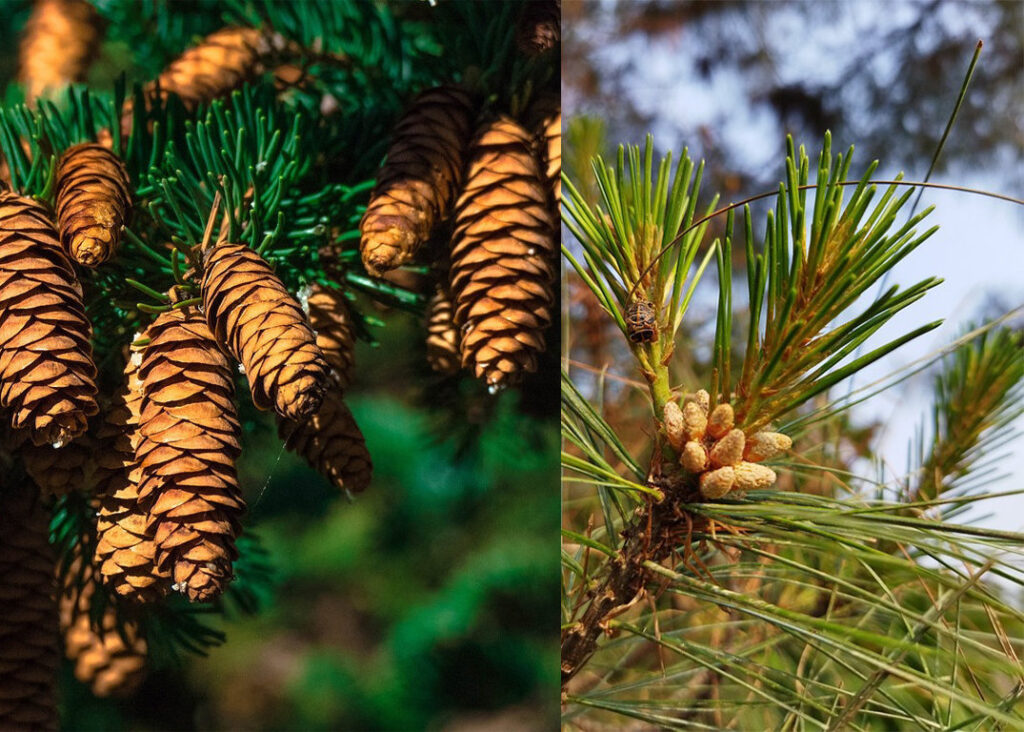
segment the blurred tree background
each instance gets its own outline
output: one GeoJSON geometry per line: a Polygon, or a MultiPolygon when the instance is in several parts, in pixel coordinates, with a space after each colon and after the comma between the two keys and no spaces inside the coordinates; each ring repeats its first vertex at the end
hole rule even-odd
{"type": "MultiPolygon", "coordinates": [[[[350,502],[280,444],[271,415],[254,410],[245,387],[238,390],[243,431],[239,476],[248,506],[244,532],[258,536],[264,552],[248,559],[270,564],[270,581],[250,586],[261,609],[252,616],[229,602],[224,616],[201,609],[194,617],[205,625],[208,639],[227,639],[200,654],[152,652],[151,669],[141,688],[124,699],[97,699],[74,678],[69,663],[62,670],[61,724],[68,729],[550,729],[556,725],[556,654],[552,613],[557,589],[555,556],[557,457],[555,355],[549,355],[523,385],[493,394],[468,375],[441,378],[426,366],[423,315],[429,268],[417,264],[394,274],[395,289],[415,294],[413,298],[377,298],[361,272],[349,280],[365,316],[356,352],[355,381],[345,394],[375,464],[371,489],[350,502]]],[[[490,69],[466,65],[475,55],[514,56],[514,24],[525,4],[446,2],[334,3],[322,15],[373,17],[373,30],[348,25],[332,50],[317,46],[314,25],[286,28],[316,50],[346,51],[360,63],[340,71],[328,63],[312,70],[313,83],[292,89],[295,110],[340,102],[342,124],[328,125],[318,143],[347,181],[365,180],[357,189],[363,206],[392,128],[409,97],[448,72],[469,80],[490,69]],[[498,17],[488,35],[465,19],[498,17]],[[347,124],[361,136],[331,138],[347,124]],[[391,53],[385,70],[370,67],[391,53]]],[[[314,4],[206,0],[96,0],[106,35],[85,83],[98,97],[109,96],[123,73],[129,85],[151,79],[199,38],[224,26],[269,13],[288,19],[316,15],[314,4]]],[[[7,107],[24,101],[16,79],[18,38],[32,7],[26,0],[5,0],[0,8],[0,76],[7,107]]],[[[557,72],[536,73],[558,55],[557,49],[538,61],[508,62],[521,76],[488,80],[492,87],[510,90],[529,82],[516,99],[501,97],[496,106],[523,104],[537,92],[536,79],[557,90],[557,72]]],[[[340,224],[341,240],[355,246],[360,208],[340,224]]]]}
{"type": "Polygon", "coordinates": [[[1008,188],[1021,188],[1024,151],[1021,60],[1024,55],[1024,5],[1014,0],[894,2],[799,2],[636,0],[613,2],[567,1],[564,8],[567,30],[563,48],[564,100],[573,115],[593,113],[605,120],[609,140],[640,140],[641,131],[651,131],[662,146],[685,144],[694,158],[706,160],[712,188],[737,197],[774,185],[776,161],[785,154],[784,139],[786,132],[798,139],[818,139],[829,129],[837,140],[856,140],[859,154],[923,177],[959,89],[967,63],[979,39],[984,39],[985,51],[957,120],[956,132],[946,144],[936,171],[989,170],[1008,188]]]}

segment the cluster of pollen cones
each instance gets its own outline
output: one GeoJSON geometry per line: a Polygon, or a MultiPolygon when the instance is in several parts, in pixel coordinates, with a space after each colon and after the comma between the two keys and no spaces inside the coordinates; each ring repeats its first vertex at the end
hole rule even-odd
{"type": "Polygon", "coordinates": [[[789,449],[793,443],[788,436],[777,432],[760,431],[748,436],[735,423],[734,410],[729,403],[720,403],[710,410],[710,396],[707,391],[701,390],[685,398],[682,407],[673,400],[664,405],[663,420],[666,439],[679,456],[679,464],[686,472],[698,477],[700,494],[710,500],[722,498],[730,493],[767,488],[775,484],[777,477],[774,471],[759,463],[777,456],[789,449]]]}

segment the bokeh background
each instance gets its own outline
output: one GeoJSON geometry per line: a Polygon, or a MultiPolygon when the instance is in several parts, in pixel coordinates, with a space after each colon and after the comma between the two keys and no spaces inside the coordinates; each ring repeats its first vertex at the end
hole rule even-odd
{"type": "MultiPolygon", "coordinates": [[[[859,177],[872,159],[882,161],[876,177],[887,180],[902,170],[908,180],[924,180],[979,39],[985,44],[968,93],[930,180],[1024,198],[1024,2],[907,1],[807,2],[672,2],[665,0],[566,0],[563,5],[563,104],[567,121],[566,170],[587,186],[589,155],[612,152],[617,143],[640,143],[650,131],[658,151],[688,149],[691,158],[707,160],[700,209],[718,192],[721,205],[776,188],[783,177],[787,132],[816,159],[825,130],[832,130],[834,153],[856,145],[851,176],[859,177]]],[[[872,339],[878,345],[924,323],[944,318],[944,326],[888,356],[841,389],[856,389],[932,355],[962,334],[967,326],[1010,313],[1009,322],[1021,325],[1024,302],[1024,207],[971,194],[925,190],[918,207],[936,206],[926,225],[940,224],[940,231],[896,268],[888,284],[909,285],[931,275],[944,278],[944,284],[902,313],[872,339]]],[[[893,491],[907,471],[909,449],[930,432],[925,418],[933,392],[928,369],[851,411],[859,454],[871,457],[860,474],[886,481],[893,491]]],[[[602,376],[605,414],[617,420],[636,418],[643,401],[634,398],[626,352],[587,293],[570,281],[568,317],[572,320],[572,355],[584,363],[609,366],[602,376]]],[[[681,346],[699,353],[713,327],[717,285],[714,276],[707,277],[688,315],[681,346]]],[[[1018,497],[985,501],[986,511],[969,517],[992,527],[1021,530],[1024,502],[1018,497]]],[[[1024,455],[1010,453],[1000,462],[987,487],[992,491],[1020,487],[1024,455]]],[[[762,226],[769,201],[754,205],[755,232],[762,226]]],[[[649,439],[637,431],[638,447],[649,439]]]]}
{"type": "MultiPolygon", "coordinates": [[[[250,570],[255,615],[229,604],[227,617],[196,615],[212,645],[202,655],[154,647],[151,673],[139,691],[125,700],[97,700],[64,668],[62,678],[62,727],[75,730],[257,729],[322,730],[353,729],[537,730],[557,727],[557,629],[554,623],[558,589],[557,400],[556,354],[524,386],[492,396],[472,380],[438,380],[426,367],[423,324],[420,315],[376,305],[364,297],[359,304],[381,323],[372,330],[378,344],[358,343],[354,383],[346,399],[361,427],[374,462],[374,479],[368,491],[350,503],[280,444],[272,418],[253,409],[246,389],[238,389],[244,434],[239,472],[248,507],[244,531],[258,537],[265,553],[249,558],[270,569],[267,579],[250,570]]],[[[111,29],[86,84],[106,91],[123,72],[129,79],[152,78],[193,39],[221,27],[223,6],[218,0],[138,0],[141,16],[167,4],[173,33],[165,37],[145,27],[111,29]]],[[[0,0],[0,87],[8,104],[22,101],[16,83],[18,34],[31,7],[26,0],[0,0]]],[[[131,3],[97,1],[98,6],[129,7],[131,3]]],[[[403,285],[416,287],[416,274],[406,273],[403,285]]],[[[425,2],[414,12],[430,12],[425,2]]]]}

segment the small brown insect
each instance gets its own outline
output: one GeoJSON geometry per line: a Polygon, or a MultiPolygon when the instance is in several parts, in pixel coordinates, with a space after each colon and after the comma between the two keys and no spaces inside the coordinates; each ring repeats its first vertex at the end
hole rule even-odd
{"type": "Polygon", "coordinates": [[[636,300],[629,307],[625,315],[625,320],[627,327],[627,333],[630,340],[635,343],[646,343],[653,342],[657,335],[656,311],[653,303],[645,300],[636,300]]]}

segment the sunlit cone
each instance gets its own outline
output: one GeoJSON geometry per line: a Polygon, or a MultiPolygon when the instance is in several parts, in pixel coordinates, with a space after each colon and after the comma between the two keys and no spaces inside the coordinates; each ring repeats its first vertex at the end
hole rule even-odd
{"type": "Polygon", "coordinates": [[[6,483],[0,494],[0,628],[0,730],[56,730],[58,722],[55,689],[59,655],[54,552],[48,540],[49,518],[35,490],[26,484],[12,485],[6,483]]]}
{"type": "Polygon", "coordinates": [[[543,332],[552,320],[554,266],[554,229],[544,183],[526,131],[512,120],[503,117],[483,125],[471,147],[466,183],[456,205],[456,225],[452,240],[451,263],[451,292],[455,307],[455,320],[461,329],[462,362],[493,388],[504,386],[537,369],[537,358],[545,346],[543,332]]]}
{"type": "Polygon", "coordinates": [[[213,247],[207,255],[202,283],[202,299],[209,325],[218,340],[244,366],[255,405],[262,410],[273,407],[278,414],[289,419],[300,420],[316,412],[322,400],[329,369],[301,306],[260,256],[244,245],[224,244],[213,247]]]}
{"type": "Polygon", "coordinates": [[[86,431],[88,417],[97,412],[95,376],[96,372],[90,341],[91,327],[84,310],[81,288],[71,263],[62,250],[46,211],[37,203],[9,192],[0,192],[0,404],[9,411],[13,428],[27,430],[34,444],[62,445],[86,431]]]}
{"type": "Polygon", "coordinates": [[[100,144],[86,143],[69,147],[58,164],[56,174],[56,211],[61,243],[72,258],[84,266],[95,267],[110,259],[117,250],[131,201],[127,171],[122,161],[100,144]]]}
{"type": "Polygon", "coordinates": [[[106,604],[98,623],[94,625],[90,616],[90,607],[94,600],[98,587],[94,569],[88,565],[83,568],[76,561],[65,574],[64,584],[59,600],[60,628],[64,641],[65,656],[73,663],[75,678],[89,686],[95,696],[103,697],[127,695],[136,689],[144,678],[147,654],[147,644],[137,623],[129,619],[119,620],[114,604],[106,604]]]}
{"type": "Polygon", "coordinates": [[[170,575],[156,566],[156,547],[149,525],[149,514],[139,500],[139,471],[135,464],[135,450],[139,437],[137,430],[142,401],[142,387],[138,372],[142,354],[131,353],[125,369],[125,383],[107,412],[98,437],[102,446],[97,455],[96,494],[99,500],[97,523],[97,544],[94,562],[103,581],[120,595],[135,602],[155,602],[170,589],[170,575]]]}
{"type": "Polygon", "coordinates": [[[427,338],[426,342],[427,360],[433,371],[446,375],[456,374],[461,367],[459,348],[459,334],[453,318],[454,313],[451,299],[446,287],[442,283],[437,288],[427,307],[427,338]]]}
{"type": "Polygon", "coordinates": [[[517,27],[516,41],[519,48],[525,55],[536,56],[553,48],[560,42],[561,1],[557,0],[527,0],[517,27]]]}
{"type": "Polygon", "coordinates": [[[19,52],[19,80],[25,87],[25,98],[32,105],[40,95],[61,89],[70,83],[84,80],[90,64],[99,49],[102,34],[98,15],[90,3],[83,0],[36,0],[22,34],[19,52]]]}
{"type": "Polygon", "coordinates": [[[344,294],[338,289],[315,285],[307,300],[310,325],[316,334],[316,342],[331,370],[331,374],[343,390],[351,384],[354,362],[355,331],[350,308],[344,294]]]}
{"type": "Polygon", "coordinates": [[[380,171],[365,214],[360,224],[362,260],[368,272],[378,276],[409,261],[421,245],[427,241],[436,225],[448,216],[462,179],[465,148],[470,135],[474,108],[470,96],[457,87],[446,85],[424,91],[415,98],[396,126],[384,165],[380,171]]]}
{"type": "Polygon", "coordinates": [[[369,484],[372,476],[372,464],[363,436],[350,411],[344,403],[340,389],[332,388],[327,391],[321,408],[316,414],[301,423],[278,418],[279,432],[288,449],[304,458],[308,464],[327,478],[333,485],[342,490],[355,493],[363,491],[369,484]]]}
{"type": "Polygon", "coordinates": [[[148,511],[159,569],[170,572],[174,587],[194,602],[205,602],[222,593],[232,578],[232,562],[237,556],[235,540],[240,531],[239,518],[245,507],[238,485],[234,462],[240,453],[238,420],[233,399],[232,370],[203,317],[195,308],[180,308],[163,312],[147,330],[148,341],[139,371],[143,392],[136,455],[139,472],[139,500],[148,511]]]}

